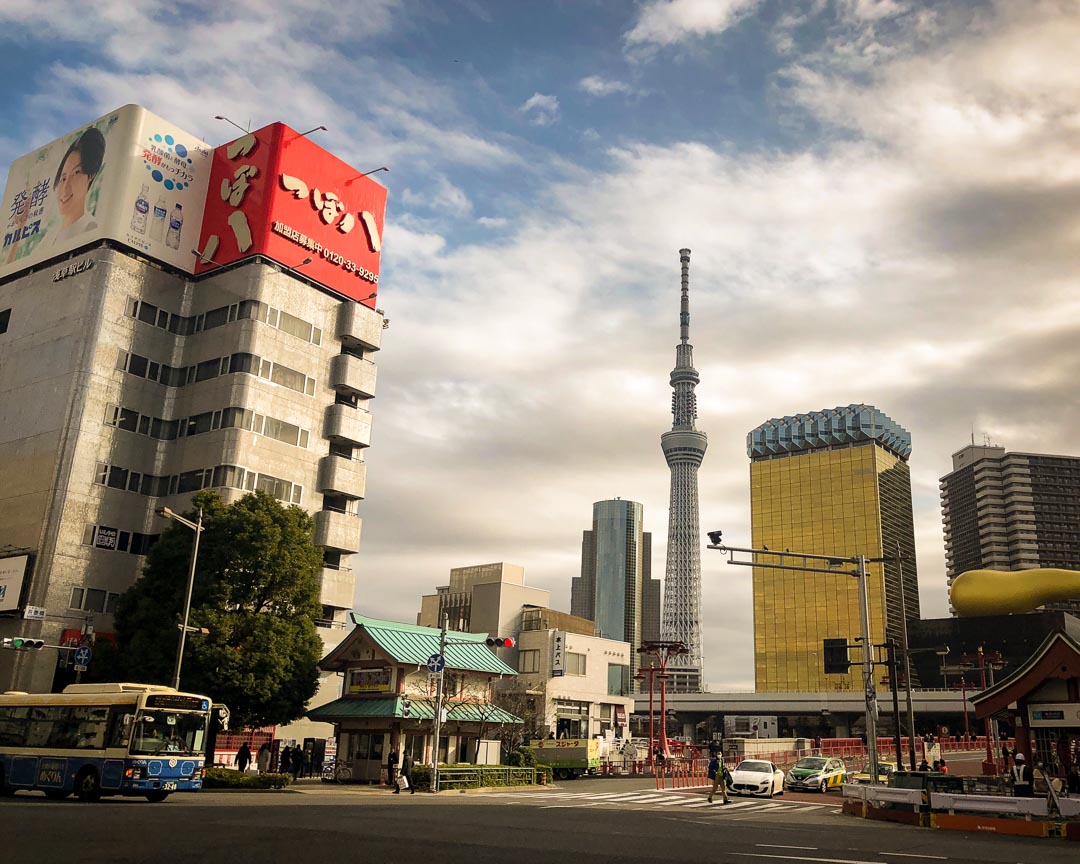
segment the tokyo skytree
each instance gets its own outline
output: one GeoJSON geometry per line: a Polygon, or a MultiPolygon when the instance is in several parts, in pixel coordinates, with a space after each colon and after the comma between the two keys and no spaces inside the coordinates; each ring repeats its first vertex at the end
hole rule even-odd
{"type": "Polygon", "coordinates": [[[702,692],[701,599],[701,551],[698,494],[698,471],[707,447],[707,435],[696,428],[697,409],[695,391],[700,376],[693,366],[693,350],[689,340],[689,249],[680,249],[681,285],[680,342],[676,348],[676,364],[671,373],[673,425],[671,431],[661,434],[661,445],[671,473],[669,515],[662,623],[662,639],[682,642],[688,650],[686,654],[672,657],[667,666],[670,692],[702,692]]]}

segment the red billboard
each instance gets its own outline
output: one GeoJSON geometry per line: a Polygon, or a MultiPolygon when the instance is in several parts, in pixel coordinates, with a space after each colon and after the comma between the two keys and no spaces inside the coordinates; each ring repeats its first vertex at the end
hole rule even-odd
{"type": "Polygon", "coordinates": [[[344,296],[375,308],[387,190],[283,123],[274,123],[215,149],[198,251],[196,272],[201,274],[246,257],[263,255],[344,296]]]}

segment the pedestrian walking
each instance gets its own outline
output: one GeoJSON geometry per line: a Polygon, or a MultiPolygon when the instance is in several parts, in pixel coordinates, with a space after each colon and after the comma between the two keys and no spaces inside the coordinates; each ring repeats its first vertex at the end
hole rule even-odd
{"type": "Polygon", "coordinates": [[[720,758],[718,754],[714,753],[711,758],[708,767],[708,776],[712,783],[711,789],[708,798],[709,803],[713,803],[713,798],[719,786],[722,793],[723,804],[729,804],[727,785],[729,773],[720,758]]]}
{"type": "Polygon", "coordinates": [[[298,743],[293,747],[292,752],[290,769],[295,783],[302,772],[303,762],[303,752],[298,743]]]}
{"type": "Polygon", "coordinates": [[[252,760],[252,755],[248,745],[245,741],[239,748],[236,759],[236,765],[239,772],[245,773],[252,760]]]}
{"type": "Polygon", "coordinates": [[[268,772],[271,760],[271,749],[268,742],[264,742],[259,749],[256,756],[256,763],[258,771],[261,774],[268,772]]]}
{"type": "Polygon", "coordinates": [[[1026,759],[1023,753],[1017,752],[1014,756],[1014,764],[1010,774],[1013,785],[1013,794],[1017,797],[1033,797],[1033,784],[1034,778],[1032,768],[1026,764],[1026,759]]]}
{"type": "Polygon", "coordinates": [[[387,760],[387,776],[388,784],[393,787],[393,793],[396,794],[400,792],[396,782],[396,778],[399,755],[396,749],[392,749],[387,760]]]}
{"type": "Polygon", "coordinates": [[[402,758],[400,766],[400,774],[407,781],[410,794],[415,794],[415,786],[412,775],[413,759],[407,751],[402,758]]]}
{"type": "Polygon", "coordinates": [[[1003,769],[1006,773],[1009,769],[1009,762],[1012,755],[1008,745],[1007,741],[1002,741],[1001,752],[1003,767],[1003,769]]]}
{"type": "Polygon", "coordinates": [[[292,750],[292,746],[287,744],[279,751],[278,766],[278,773],[287,774],[291,772],[292,750]]]}

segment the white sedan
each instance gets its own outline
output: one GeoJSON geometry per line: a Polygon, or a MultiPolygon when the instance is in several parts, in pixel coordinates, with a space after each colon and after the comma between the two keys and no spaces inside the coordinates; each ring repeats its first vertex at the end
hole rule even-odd
{"type": "Polygon", "coordinates": [[[773,762],[759,760],[743,760],[731,773],[730,788],[735,794],[770,797],[783,794],[784,774],[773,762]]]}

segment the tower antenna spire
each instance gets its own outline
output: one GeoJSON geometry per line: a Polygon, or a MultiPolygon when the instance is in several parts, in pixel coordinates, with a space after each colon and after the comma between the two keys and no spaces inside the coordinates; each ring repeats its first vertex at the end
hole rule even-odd
{"type": "Polygon", "coordinates": [[[696,429],[697,410],[695,390],[700,378],[693,364],[693,349],[689,339],[689,273],[690,249],[679,249],[681,268],[680,339],[676,349],[676,364],[670,375],[673,422],[671,431],[661,434],[661,444],[671,475],[667,552],[662,623],[662,639],[680,642],[687,648],[687,653],[673,657],[667,668],[676,692],[701,692],[703,660],[700,613],[701,599],[700,553],[701,545],[698,500],[698,471],[707,447],[707,435],[696,429]]]}

